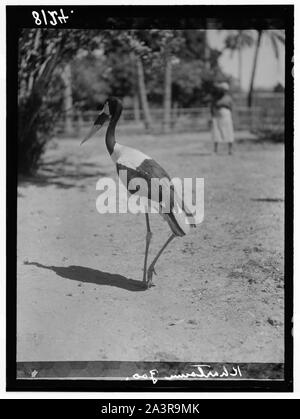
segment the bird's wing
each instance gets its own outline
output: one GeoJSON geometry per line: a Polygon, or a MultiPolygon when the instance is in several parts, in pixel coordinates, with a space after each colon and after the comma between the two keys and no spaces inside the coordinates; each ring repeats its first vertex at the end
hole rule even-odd
{"type": "Polygon", "coordinates": [[[174,198],[174,187],[168,174],[156,161],[150,158],[144,160],[136,167],[128,160],[122,160],[117,162],[117,171],[121,179],[124,183],[129,192],[133,194],[137,192],[139,196],[145,197],[162,205],[166,205],[168,203],[164,199],[169,201],[172,209],[174,198]],[[144,188],[135,181],[140,178],[146,182],[147,187],[144,188]],[[122,176],[120,176],[121,171],[126,171],[126,179],[122,176]],[[171,198],[167,198],[169,194],[171,198]]]}
{"type": "MultiPolygon", "coordinates": [[[[122,182],[131,194],[136,194],[140,197],[144,198],[156,210],[160,212],[163,217],[168,223],[173,233],[180,236],[188,233],[190,229],[190,225],[194,225],[194,220],[193,216],[184,203],[183,198],[172,182],[170,177],[166,171],[154,160],[147,156],[136,166],[137,154],[133,160],[127,155],[119,158],[116,164],[118,174],[122,182]],[[137,181],[138,177],[146,180],[142,184],[137,181]]],[[[142,153],[138,156],[141,157],[142,153]]]]}

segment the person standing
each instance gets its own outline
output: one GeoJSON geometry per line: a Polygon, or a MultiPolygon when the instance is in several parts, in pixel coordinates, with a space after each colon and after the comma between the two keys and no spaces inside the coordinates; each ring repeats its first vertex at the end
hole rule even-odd
{"type": "Polygon", "coordinates": [[[219,143],[228,143],[228,152],[231,156],[233,147],[234,137],[234,132],[232,118],[232,98],[229,91],[230,90],[228,82],[222,82],[215,85],[216,89],[212,101],[211,105],[212,121],[212,137],[214,144],[214,152],[217,153],[219,143]]]}

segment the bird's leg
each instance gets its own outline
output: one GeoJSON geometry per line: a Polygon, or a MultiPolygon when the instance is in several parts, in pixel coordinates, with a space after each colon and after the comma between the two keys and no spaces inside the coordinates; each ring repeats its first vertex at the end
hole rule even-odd
{"type": "Polygon", "coordinates": [[[146,219],[147,232],[146,235],[146,245],[144,261],[143,282],[146,283],[147,283],[147,265],[148,253],[150,242],[152,237],[152,233],[150,229],[150,226],[149,217],[148,213],[145,213],[146,219]]]}
{"type": "Polygon", "coordinates": [[[159,251],[155,258],[153,260],[148,269],[147,281],[148,287],[150,287],[152,283],[152,278],[154,272],[156,274],[154,267],[158,259],[162,253],[168,245],[176,236],[177,235],[172,234],[171,235],[159,251]]]}

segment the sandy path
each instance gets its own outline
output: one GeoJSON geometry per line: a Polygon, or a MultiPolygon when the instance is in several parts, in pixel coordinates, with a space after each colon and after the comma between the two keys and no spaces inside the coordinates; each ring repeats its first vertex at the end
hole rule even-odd
{"type": "MultiPolygon", "coordinates": [[[[192,235],[174,241],[157,265],[158,277],[154,278],[155,287],[145,292],[137,284],[141,280],[145,237],[144,215],[99,215],[94,207],[98,193],[94,187],[99,176],[115,176],[115,171],[101,139],[95,139],[84,147],[78,147],[78,140],[57,140],[58,147],[47,150],[44,168],[35,182],[23,181],[19,188],[18,211],[18,361],[68,360],[154,360],[253,362],[283,362],[284,351],[283,334],[283,145],[238,144],[236,153],[231,157],[224,154],[216,156],[210,153],[211,146],[206,134],[195,134],[159,137],[143,136],[129,138],[120,132],[123,143],[137,147],[158,160],[172,176],[205,177],[205,220],[192,235]]],[[[159,216],[151,215],[151,223],[154,234],[152,255],[169,234],[168,227],[159,216]]]]}

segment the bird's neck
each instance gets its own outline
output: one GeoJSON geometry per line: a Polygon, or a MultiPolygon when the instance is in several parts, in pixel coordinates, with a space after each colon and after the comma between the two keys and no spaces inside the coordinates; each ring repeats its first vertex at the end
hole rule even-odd
{"type": "Polygon", "coordinates": [[[108,126],[106,133],[106,139],[105,137],[106,145],[107,149],[110,155],[113,153],[114,147],[116,143],[115,136],[115,130],[116,126],[121,114],[121,110],[114,115],[112,117],[108,126]]]}

